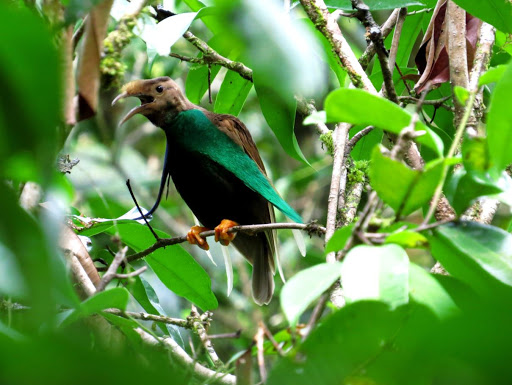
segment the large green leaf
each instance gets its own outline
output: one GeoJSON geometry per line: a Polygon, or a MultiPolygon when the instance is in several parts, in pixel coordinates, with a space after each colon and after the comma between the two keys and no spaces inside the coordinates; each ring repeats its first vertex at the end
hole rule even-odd
{"type": "Polygon", "coordinates": [[[23,7],[8,6],[9,2],[0,2],[0,36],[4,37],[0,46],[0,82],[2,89],[0,96],[0,177],[20,181],[32,180],[44,184],[48,183],[53,172],[56,152],[57,132],[61,107],[59,57],[53,43],[53,38],[44,22],[35,12],[31,12],[23,7]]]}
{"type": "Polygon", "coordinates": [[[237,73],[233,71],[228,71],[217,94],[214,107],[214,112],[222,114],[231,114],[237,117],[240,112],[252,87],[252,82],[249,81],[243,78],[237,73]]]}
{"type": "Polygon", "coordinates": [[[341,269],[341,281],[345,298],[349,302],[374,299],[389,304],[392,308],[408,303],[409,259],[403,248],[393,244],[381,246],[372,246],[360,245],[350,250],[343,261],[341,269]]]}
{"type": "Polygon", "coordinates": [[[411,303],[391,311],[386,304],[374,302],[357,302],[346,306],[324,320],[309,336],[295,354],[287,356],[276,363],[267,380],[267,385],[305,385],[316,384],[329,385],[352,384],[425,384],[422,376],[425,366],[424,362],[415,362],[415,353],[420,350],[431,333],[439,323],[434,316],[424,307],[411,303]]]}
{"type": "MultiPolygon", "coordinates": [[[[509,102],[512,98],[512,65],[509,64],[501,78],[497,83],[492,96],[487,119],[487,135],[489,147],[489,152],[496,168],[501,172],[503,170],[512,163],[512,151],[510,151],[510,144],[512,140],[512,109],[509,102]]],[[[512,10],[512,2],[510,6],[512,10]]]]}
{"type": "Polygon", "coordinates": [[[397,212],[406,215],[421,207],[431,199],[438,184],[441,179],[444,165],[442,161],[434,161],[426,165],[425,169],[421,171],[411,169],[401,162],[392,159],[383,155],[379,147],[375,147],[369,172],[370,182],[373,189],[378,193],[379,197],[392,207],[397,212]]]}
{"type": "MultiPolygon", "coordinates": [[[[325,100],[325,108],[328,122],[345,122],[353,124],[370,125],[374,126],[395,134],[399,134],[401,130],[408,126],[411,120],[411,114],[397,105],[388,100],[360,89],[342,89],[332,91],[325,100]]],[[[417,142],[425,145],[437,152],[438,156],[443,153],[443,144],[440,138],[435,134],[425,125],[418,121],[415,127],[415,131],[425,131],[425,134],[417,138],[417,142]]]]}
{"type": "MultiPolygon", "coordinates": [[[[179,245],[171,245],[157,250],[145,258],[146,261],[165,286],[175,293],[187,299],[205,311],[215,309],[218,305],[217,300],[211,289],[211,282],[210,278],[203,268],[194,260],[194,258],[179,245]]],[[[121,241],[137,252],[146,249],[155,243],[155,239],[147,227],[136,222],[119,224],[106,231],[111,234],[119,234],[121,241]]],[[[162,231],[155,230],[159,237],[165,238],[170,236],[162,231]]]]}
{"type": "Polygon", "coordinates": [[[454,224],[447,224],[436,228],[433,236],[430,240],[432,254],[445,268],[450,274],[482,293],[491,294],[498,288],[503,287],[503,285],[512,286],[512,235],[496,227],[481,224],[474,222],[462,222],[454,224]]]}
{"type": "Polygon", "coordinates": [[[512,33],[512,3],[508,0],[488,0],[484,1],[466,0],[454,0],[455,3],[466,10],[470,14],[494,26],[501,31],[508,33],[512,33]]]}
{"type": "Polygon", "coordinates": [[[336,230],[332,236],[326,244],[325,249],[325,254],[332,252],[339,251],[343,249],[353,230],[354,224],[350,224],[352,225],[345,226],[336,230]]]}
{"type": "MultiPolygon", "coordinates": [[[[370,10],[386,10],[390,9],[401,8],[416,5],[423,5],[423,2],[412,0],[365,0],[365,4],[369,7],[370,10]]],[[[328,8],[332,8],[346,10],[353,10],[351,0],[326,0],[325,3],[328,8]]]]}
{"type": "Polygon", "coordinates": [[[340,273],[341,263],[336,262],[334,263],[325,263],[317,265],[301,271],[291,278],[284,286],[280,294],[281,307],[291,326],[295,326],[301,314],[306,310],[308,306],[326,290],[340,277],[340,273]]]}

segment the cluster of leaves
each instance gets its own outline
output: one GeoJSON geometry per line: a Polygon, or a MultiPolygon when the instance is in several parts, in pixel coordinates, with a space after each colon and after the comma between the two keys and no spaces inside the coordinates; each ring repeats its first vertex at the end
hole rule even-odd
{"type": "MultiPolygon", "coordinates": [[[[323,101],[324,113],[308,120],[352,124],[351,136],[368,125],[376,128],[357,143],[351,154],[354,160],[368,161],[369,185],[393,212],[392,225],[380,228],[384,245],[361,245],[350,248],[342,262],[322,263],[313,257],[304,262],[314,266],[301,270],[294,262],[285,267],[298,271],[279,292],[281,310],[287,320],[277,324],[276,342],[292,347],[284,357],[276,357],[267,384],[346,383],[456,383],[477,384],[502,382],[512,374],[506,358],[509,349],[512,296],[512,243],[510,215],[494,225],[455,222],[430,229],[398,220],[425,209],[440,183],[456,213],[461,215],[478,198],[491,196],[511,208],[511,180],[505,169],[512,163],[512,153],[508,149],[512,118],[508,105],[512,91],[511,48],[512,14],[509,1],[480,2],[456,0],[466,11],[498,28],[491,68],[480,80],[488,107],[485,137],[464,139],[461,157],[445,158],[454,138],[453,113],[425,106],[423,112],[428,119],[415,123],[414,130],[423,134],[415,139],[427,164],[417,171],[383,153],[380,145],[386,133],[398,135],[411,122],[411,112],[365,90],[348,89],[345,75],[326,40],[309,19],[283,20],[272,2],[217,1],[214,8],[194,0],[185,0],[176,6],[187,11],[157,23],[147,14],[141,15],[124,58],[129,76],[181,75],[183,70],[174,59],[161,57],[168,54],[170,47],[184,49],[180,37],[199,18],[213,35],[207,44],[219,54],[247,65],[251,72],[244,77],[234,71],[222,72],[220,64],[190,66],[185,81],[187,97],[198,105],[218,76],[213,111],[237,115],[257,105],[287,155],[305,164],[299,172],[310,177],[292,175],[281,182],[288,187],[300,179],[322,185],[323,171],[312,172],[295,136],[297,105],[295,95],[323,97],[327,89],[336,88],[323,101]],[[347,305],[340,309],[331,308],[303,343],[295,343],[309,307],[336,282],[340,280],[347,305]],[[442,263],[451,276],[432,275],[411,260],[405,250],[420,249],[442,263]],[[141,75],[135,68],[141,54],[147,54],[148,62],[141,75]]],[[[19,2],[11,5],[0,4],[0,36],[8,36],[0,48],[2,62],[0,103],[0,178],[10,183],[0,183],[0,293],[3,299],[0,308],[0,379],[7,383],[64,383],[170,381],[189,384],[191,380],[189,368],[171,363],[164,352],[147,346],[135,330],[140,327],[153,336],[167,335],[183,347],[184,333],[170,324],[153,330],[134,320],[102,312],[106,308],[126,309],[131,306],[151,314],[174,315],[192,303],[204,310],[233,309],[201,265],[180,244],[159,249],[144,259],[155,276],[143,275],[81,301],[75,291],[57,240],[62,219],[61,211],[76,205],[93,216],[114,217],[126,212],[126,204],[115,201],[112,180],[123,181],[119,176],[102,175],[108,186],[92,190],[85,180],[102,161],[111,169],[124,162],[126,169],[146,170],[140,153],[120,151],[114,142],[112,161],[105,145],[78,134],[72,135],[67,149],[77,152],[86,171],[73,171],[69,178],[56,172],[55,162],[64,91],[54,33],[40,15],[19,2]],[[31,212],[20,207],[18,192],[28,180],[38,183],[48,204],[31,212]],[[184,299],[172,314],[159,298],[172,293],[184,299]],[[119,340],[111,345],[104,336],[107,328],[119,340]],[[103,200],[98,195],[110,190],[103,200]]],[[[153,234],[143,225],[127,220],[102,222],[79,232],[94,239],[93,257],[113,260],[101,245],[117,239],[136,253],[154,244],[153,234]]],[[[416,71],[408,66],[415,43],[430,21],[428,12],[418,12],[405,19],[396,61],[403,75],[416,71]]],[[[356,229],[353,224],[337,231],[325,247],[325,254],[344,249],[356,229]]],[[[71,0],[65,4],[65,21],[78,26],[92,5],[71,0]]],[[[425,7],[416,1],[366,1],[373,11],[408,6],[411,12],[425,7]]],[[[106,108],[96,123],[85,122],[76,128],[101,132],[103,121],[111,122],[116,113],[106,108]]],[[[380,90],[384,78],[377,61],[369,71],[374,86],[380,90]]],[[[429,93],[427,100],[452,94],[448,83],[429,93]]],[[[351,10],[351,2],[331,0],[325,3],[332,9],[351,10]]],[[[244,338],[226,349],[226,355],[250,346],[244,338]]],[[[173,197],[165,206],[176,217],[183,213],[173,197]]],[[[326,156],[305,150],[313,166],[326,156]]],[[[112,10],[113,20],[119,20],[118,11],[128,5],[117,1],[112,10]]],[[[396,74],[395,83],[399,96],[407,90],[396,74]]],[[[468,101],[471,90],[458,90],[459,100],[468,101]]],[[[171,230],[156,232],[161,237],[168,237],[171,230]]],[[[238,307],[255,311],[253,306],[245,304],[238,307]]],[[[260,121],[246,112],[244,117],[260,121]]],[[[270,343],[266,351],[274,357],[270,343]]],[[[102,90],[105,100],[112,95],[102,90]]],[[[279,312],[274,302],[271,312],[279,312]]]]}

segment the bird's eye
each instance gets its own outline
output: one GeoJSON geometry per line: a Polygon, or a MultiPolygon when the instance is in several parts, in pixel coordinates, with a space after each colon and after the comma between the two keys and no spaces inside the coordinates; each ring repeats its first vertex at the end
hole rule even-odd
{"type": "Polygon", "coordinates": [[[156,87],[156,91],[159,93],[162,93],[164,88],[162,88],[164,87],[160,85],[156,87]]]}

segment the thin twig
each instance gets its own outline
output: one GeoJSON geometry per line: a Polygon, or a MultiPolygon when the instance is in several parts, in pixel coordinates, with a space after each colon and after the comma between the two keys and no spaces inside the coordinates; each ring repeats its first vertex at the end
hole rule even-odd
{"type": "MultiPolygon", "coordinates": [[[[391,14],[388,18],[382,25],[380,28],[383,39],[385,39],[393,29],[395,25],[400,8],[396,8],[391,14]]],[[[362,68],[366,70],[370,62],[375,54],[375,45],[373,42],[369,44],[364,52],[358,60],[362,67],[362,68]]]]}
{"type": "MultiPolygon", "coordinates": [[[[425,100],[424,100],[422,104],[425,105],[432,105],[436,107],[441,107],[447,110],[452,111],[451,107],[444,104],[444,102],[445,102],[452,98],[452,94],[447,96],[439,99],[425,100]]],[[[419,99],[411,96],[399,96],[398,99],[400,103],[407,104],[417,104],[419,101],[419,99]]]]}
{"type": "Polygon", "coordinates": [[[279,345],[270,331],[267,327],[264,322],[260,322],[259,324],[262,328],[266,336],[269,340],[278,354],[281,356],[284,356],[284,353],[282,349],[279,345]]]}
{"type": "Polygon", "coordinates": [[[204,348],[211,359],[215,367],[220,367],[224,365],[218,356],[214,348],[212,343],[208,337],[204,322],[207,326],[211,316],[211,312],[206,312],[200,315],[196,307],[193,304],[190,316],[192,320],[194,328],[198,335],[204,348]]]}
{"type": "Polygon", "coordinates": [[[162,315],[157,315],[141,312],[123,311],[119,309],[112,308],[103,310],[104,312],[112,314],[126,318],[130,318],[137,319],[145,321],[150,321],[173,325],[184,328],[189,329],[193,329],[194,327],[193,323],[189,320],[182,319],[164,316],[162,315]]]}
{"type": "Polygon", "coordinates": [[[267,379],[267,374],[265,366],[264,355],[264,350],[263,346],[264,340],[264,330],[262,325],[260,321],[257,332],[254,338],[256,343],[257,351],[257,357],[258,365],[261,381],[263,383],[265,383],[267,379]]]}
{"type": "Polygon", "coordinates": [[[384,41],[380,27],[375,21],[372,16],[368,6],[361,0],[351,0],[352,6],[356,11],[356,16],[366,29],[368,38],[374,43],[380,64],[383,77],[386,94],[388,99],[397,104],[398,104],[398,100],[395,88],[394,86],[392,73],[390,69],[389,62],[388,53],[384,45],[384,41]]]}
{"type": "Polygon", "coordinates": [[[241,329],[240,329],[233,333],[210,334],[206,336],[209,339],[237,339],[241,337],[241,329]]]}
{"type": "MultiPolygon", "coordinates": [[[[396,63],[396,57],[398,52],[398,48],[401,36],[402,29],[404,24],[407,13],[407,8],[401,8],[399,12],[394,31],[393,36],[392,42],[389,54],[389,68],[392,73],[396,63]]],[[[385,39],[385,37],[382,38],[385,39]]]]}
{"type": "Polygon", "coordinates": [[[124,274],[120,274],[118,273],[114,275],[114,278],[120,279],[124,279],[136,277],[136,276],[140,275],[147,270],[147,266],[144,266],[130,273],[124,274]]]}
{"type": "Polygon", "coordinates": [[[348,156],[357,143],[361,139],[372,131],[374,130],[374,126],[369,126],[357,132],[350,140],[349,140],[345,149],[345,156],[348,157],[348,156]]]}
{"type": "Polygon", "coordinates": [[[104,290],[108,284],[115,278],[117,274],[116,272],[121,264],[125,259],[128,248],[127,245],[117,252],[117,253],[107,271],[103,276],[97,286],[97,291],[99,292],[104,290]]]}

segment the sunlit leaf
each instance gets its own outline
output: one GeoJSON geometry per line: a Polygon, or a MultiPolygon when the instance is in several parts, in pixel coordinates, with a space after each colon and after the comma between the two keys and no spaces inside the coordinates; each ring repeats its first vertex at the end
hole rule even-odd
{"type": "MultiPolygon", "coordinates": [[[[325,100],[325,107],[328,122],[345,122],[353,124],[359,124],[367,126],[372,125],[395,134],[399,134],[401,130],[408,126],[411,120],[411,115],[405,110],[388,100],[363,90],[355,89],[339,89],[330,93],[325,100]]],[[[441,155],[443,151],[443,144],[440,138],[436,135],[426,126],[422,123],[418,121],[415,127],[415,131],[425,131],[425,135],[418,137],[416,141],[427,146],[441,155]]]]}
{"type": "Polygon", "coordinates": [[[496,82],[498,82],[501,78],[507,69],[509,67],[506,65],[501,65],[491,68],[486,72],[479,78],[479,86],[480,86],[496,82]]]}
{"type": "Polygon", "coordinates": [[[414,248],[425,247],[428,242],[427,238],[425,236],[418,232],[410,230],[402,230],[404,231],[399,231],[391,234],[386,238],[385,243],[393,243],[401,246],[405,248],[414,248]]]}
{"type": "Polygon", "coordinates": [[[352,223],[351,225],[345,226],[336,230],[325,246],[325,254],[336,251],[340,251],[344,248],[346,243],[352,232],[354,226],[352,223]]]}
{"type": "Polygon", "coordinates": [[[441,319],[446,318],[458,313],[460,310],[449,294],[436,278],[436,276],[428,272],[423,268],[413,263],[409,264],[409,294],[411,299],[428,307],[441,319]]]}
{"type": "Polygon", "coordinates": [[[251,89],[253,84],[249,81],[243,78],[237,73],[233,71],[228,71],[219,90],[215,101],[214,112],[224,114],[231,114],[237,117],[240,112],[251,89]]]}
{"type": "Polygon", "coordinates": [[[291,326],[295,326],[300,316],[315,299],[316,299],[336,281],[340,276],[341,263],[337,262],[333,263],[325,263],[317,265],[301,271],[287,281],[281,292],[280,301],[281,299],[281,307],[287,319],[291,326]]]}
{"type": "Polygon", "coordinates": [[[383,246],[372,246],[360,245],[350,250],[343,261],[341,269],[341,281],[345,298],[349,302],[353,302],[363,300],[379,300],[388,304],[393,308],[408,303],[408,284],[409,260],[407,255],[403,249],[396,245],[391,244],[383,246]]]}

